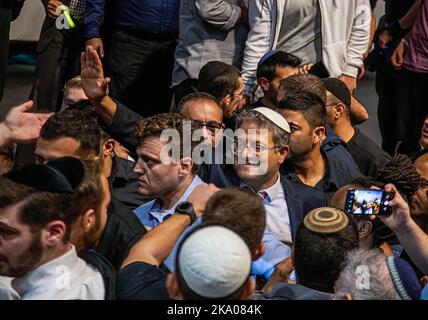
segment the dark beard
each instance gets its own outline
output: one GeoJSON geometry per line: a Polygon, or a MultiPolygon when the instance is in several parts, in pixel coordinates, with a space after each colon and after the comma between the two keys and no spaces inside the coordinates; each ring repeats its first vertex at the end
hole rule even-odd
{"type": "Polygon", "coordinates": [[[39,261],[43,253],[43,247],[41,243],[41,235],[40,230],[34,234],[33,240],[28,250],[21,255],[18,260],[18,265],[14,267],[9,269],[6,274],[2,275],[15,278],[19,278],[25,276],[28,272],[32,271],[39,261]]]}

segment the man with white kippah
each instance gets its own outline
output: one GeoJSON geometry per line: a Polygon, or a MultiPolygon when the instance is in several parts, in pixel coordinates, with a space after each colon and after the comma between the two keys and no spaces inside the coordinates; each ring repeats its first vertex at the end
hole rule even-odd
{"type": "Polygon", "coordinates": [[[289,139],[291,131],[288,123],[282,115],[270,108],[261,107],[251,110],[245,110],[238,114],[236,121],[236,128],[241,130],[242,134],[238,139],[238,143],[235,147],[235,157],[234,172],[226,171],[232,184],[251,189],[262,198],[267,214],[267,228],[275,234],[279,240],[288,243],[292,243],[298,225],[301,223],[306,213],[315,208],[320,207],[326,204],[326,199],[323,193],[306,186],[287,180],[279,173],[279,169],[289,152],[289,139]],[[258,160],[260,165],[254,165],[251,160],[258,160]],[[238,145],[242,143],[246,144],[244,150],[238,145]],[[267,135],[263,135],[263,129],[266,130],[267,135]],[[255,146],[254,150],[250,150],[252,146],[255,146]]]}
{"type": "Polygon", "coordinates": [[[237,233],[223,226],[217,225],[204,225],[192,231],[181,244],[176,260],[176,274],[172,273],[168,275],[167,286],[170,296],[175,299],[193,300],[200,299],[220,299],[235,300],[240,299],[245,300],[251,295],[255,288],[255,284],[253,280],[249,278],[251,269],[252,258],[251,253],[245,241],[237,233]]]}

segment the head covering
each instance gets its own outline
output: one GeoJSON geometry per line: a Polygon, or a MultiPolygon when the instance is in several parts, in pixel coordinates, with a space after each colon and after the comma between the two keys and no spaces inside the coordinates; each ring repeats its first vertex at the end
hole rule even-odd
{"type": "Polygon", "coordinates": [[[258,67],[265,62],[272,56],[277,53],[277,50],[273,50],[269,51],[261,57],[260,61],[259,59],[258,67]]]}
{"type": "Polygon", "coordinates": [[[230,295],[240,288],[247,280],[251,271],[252,257],[249,248],[243,239],[236,233],[226,227],[215,225],[208,225],[194,230],[183,242],[179,251],[177,258],[177,264],[178,270],[189,289],[198,295],[202,297],[214,299],[226,297],[230,295]]]}
{"type": "Polygon", "coordinates": [[[305,227],[310,230],[317,233],[336,233],[346,228],[349,224],[349,219],[345,212],[341,210],[336,208],[326,207],[322,207],[313,210],[308,213],[305,217],[303,222],[305,227]]]}
{"type": "Polygon", "coordinates": [[[336,78],[329,78],[325,79],[322,79],[323,82],[327,90],[328,91],[333,95],[344,103],[347,107],[351,107],[351,95],[348,88],[347,87],[344,82],[336,78]]]}
{"type": "Polygon", "coordinates": [[[397,291],[403,300],[420,300],[421,294],[421,288],[418,280],[414,271],[410,265],[404,260],[399,258],[388,256],[386,259],[387,264],[392,280],[397,291]]]}
{"type": "Polygon", "coordinates": [[[288,122],[287,121],[281,114],[270,108],[264,107],[258,107],[253,109],[253,111],[255,111],[261,114],[280,128],[287,132],[287,133],[291,133],[290,127],[288,122]]]}
{"type": "Polygon", "coordinates": [[[85,169],[83,164],[80,160],[70,157],[65,157],[59,159],[50,161],[45,165],[30,164],[10,171],[3,176],[17,183],[31,187],[41,191],[60,193],[73,193],[83,180],[85,173],[85,169]]]}
{"type": "Polygon", "coordinates": [[[327,91],[328,91],[341,101],[349,108],[358,106],[364,108],[364,107],[361,102],[356,99],[349,91],[348,87],[346,86],[344,82],[336,78],[325,78],[327,79],[322,79],[327,91]]]}

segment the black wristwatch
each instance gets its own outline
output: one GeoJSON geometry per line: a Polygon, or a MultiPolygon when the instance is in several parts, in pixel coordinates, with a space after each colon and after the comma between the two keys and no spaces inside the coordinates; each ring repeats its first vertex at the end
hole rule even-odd
{"type": "Polygon", "coordinates": [[[191,220],[191,224],[192,224],[196,221],[197,217],[194,209],[192,203],[186,201],[178,204],[176,208],[176,212],[180,214],[188,215],[189,216],[191,220]]]}

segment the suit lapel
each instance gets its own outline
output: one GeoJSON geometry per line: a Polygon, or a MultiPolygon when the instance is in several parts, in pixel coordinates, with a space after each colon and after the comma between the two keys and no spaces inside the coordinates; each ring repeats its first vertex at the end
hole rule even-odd
{"type": "Polygon", "coordinates": [[[281,174],[281,184],[284,190],[285,196],[285,201],[286,199],[289,214],[290,224],[293,240],[295,236],[298,226],[303,219],[303,214],[302,216],[303,209],[303,205],[302,201],[298,196],[297,192],[289,181],[281,174]]]}

